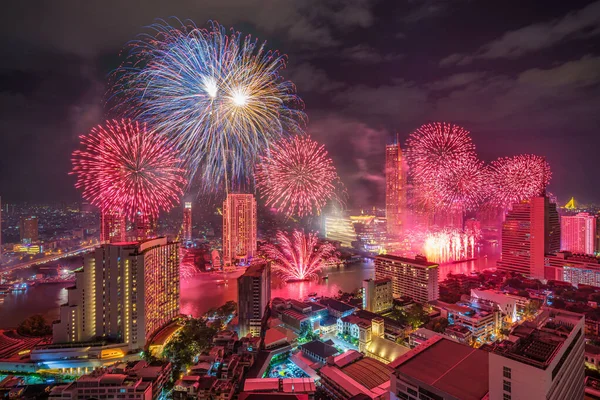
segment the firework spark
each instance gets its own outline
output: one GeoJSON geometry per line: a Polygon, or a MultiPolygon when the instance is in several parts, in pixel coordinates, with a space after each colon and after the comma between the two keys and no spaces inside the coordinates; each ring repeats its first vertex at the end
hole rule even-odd
{"type": "Polygon", "coordinates": [[[329,199],[333,197],[336,189],[335,182],[339,179],[332,161],[324,147],[308,137],[297,136],[277,142],[267,155],[261,157],[261,161],[256,167],[256,180],[258,189],[266,200],[266,204],[279,210],[289,216],[296,215],[300,217],[310,214],[314,212],[319,213],[329,199]]]}
{"type": "Polygon", "coordinates": [[[296,94],[294,85],[281,77],[280,73],[285,67],[285,58],[249,36],[243,38],[240,32],[226,33],[225,27],[212,22],[208,29],[199,29],[191,21],[177,29],[163,22],[150,26],[155,35],[144,35],[132,44],[127,60],[113,75],[115,79],[112,99],[126,99],[137,105],[126,109],[154,128],[175,140],[191,175],[200,170],[204,189],[210,191],[248,181],[252,176],[254,165],[272,142],[288,134],[302,133],[305,120],[302,102],[296,94]]]}
{"type": "Polygon", "coordinates": [[[504,208],[508,208],[513,204],[533,197],[542,195],[548,184],[551,178],[551,169],[545,158],[533,155],[518,155],[514,157],[504,157],[492,162],[488,170],[489,200],[492,205],[504,208]]]}
{"type": "Polygon", "coordinates": [[[433,123],[422,126],[412,133],[407,141],[407,158],[409,166],[409,172],[416,179],[422,181],[434,178],[446,170],[449,166],[453,166],[476,159],[475,147],[470,136],[470,132],[459,126],[447,123],[433,123]]]}
{"type": "Polygon", "coordinates": [[[120,121],[113,120],[92,129],[91,133],[86,136],[80,136],[83,149],[75,151],[72,158],[73,167],[72,174],[77,176],[76,188],[83,188],[83,197],[104,211],[119,212],[133,220],[138,213],[156,218],[160,210],[168,210],[177,202],[182,194],[186,181],[183,177],[183,170],[177,166],[180,161],[177,151],[168,143],[166,138],[151,130],[147,130],[146,125],[124,119],[120,121]]]}
{"type": "Polygon", "coordinates": [[[331,263],[339,263],[339,258],[334,245],[330,243],[325,243],[319,244],[316,233],[310,233],[306,234],[300,230],[294,230],[290,236],[279,230],[276,235],[278,245],[270,244],[262,246],[261,251],[264,256],[273,263],[273,270],[285,280],[290,281],[313,279],[318,277],[318,272],[331,263]]]}
{"type": "Polygon", "coordinates": [[[447,263],[474,258],[475,244],[477,237],[477,233],[465,233],[455,230],[445,230],[438,232],[428,232],[423,245],[423,249],[428,260],[434,262],[442,264],[447,263]]]}

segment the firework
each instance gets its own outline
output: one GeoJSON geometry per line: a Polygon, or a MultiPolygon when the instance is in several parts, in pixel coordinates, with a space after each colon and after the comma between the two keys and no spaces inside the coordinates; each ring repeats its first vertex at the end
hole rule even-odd
{"type": "Polygon", "coordinates": [[[455,166],[465,162],[469,162],[476,159],[475,147],[471,139],[469,131],[457,125],[446,123],[433,123],[424,125],[411,134],[407,142],[407,158],[409,166],[409,172],[414,179],[421,181],[434,179],[451,166],[455,166]]]}
{"type": "Polygon", "coordinates": [[[336,189],[335,182],[339,179],[332,161],[323,146],[314,141],[309,137],[296,136],[276,143],[266,156],[261,157],[261,162],[257,165],[256,176],[257,187],[266,201],[267,206],[272,206],[289,216],[294,215],[301,217],[315,212],[319,213],[327,201],[333,197],[336,189]]]}
{"type": "Polygon", "coordinates": [[[470,259],[474,258],[475,244],[477,237],[477,233],[466,233],[455,230],[451,230],[447,229],[439,232],[428,232],[423,243],[423,250],[428,260],[433,262],[442,264],[457,261],[470,259]]]}
{"type": "Polygon", "coordinates": [[[183,170],[177,166],[180,161],[174,148],[168,143],[166,138],[151,130],[147,130],[146,125],[128,120],[113,120],[92,129],[91,133],[80,138],[83,149],[74,152],[72,157],[73,169],[71,173],[77,176],[76,188],[83,188],[83,197],[104,211],[118,212],[131,219],[135,219],[136,215],[145,215],[149,218],[156,218],[160,210],[168,210],[177,202],[182,194],[186,181],[183,177],[183,170]]]}
{"type": "Polygon", "coordinates": [[[294,230],[290,236],[281,231],[277,231],[276,238],[278,245],[268,244],[262,246],[261,251],[264,257],[273,262],[273,271],[287,281],[292,281],[312,279],[318,277],[318,272],[331,263],[339,263],[339,258],[334,245],[330,243],[325,243],[319,244],[316,233],[310,233],[306,234],[300,230],[294,230]]]}
{"type": "Polygon", "coordinates": [[[519,155],[514,157],[504,157],[492,162],[488,170],[489,199],[492,205],[504,208],[508,208],[513,204],[533,197],[542,195],[546,188],[551,178],[551,172],[550,167],[543,157],[532,155],[519,155]]]}
{"type": "Polygon", "coordinates": [[[302,102],[296,94],[294,85],[281,77],[280,73],[285,67],[285,58],[249,36],[243,38],[240,32],[227,33],[223,26],[213,22],[208,29],[199,29],[191,21],[177,29],[164,22],[150,26],[155,35],[144,35],[132,44],[127,60],[113,75],[115,79],[112,98],[119,104],[125,99],[137,106],[126,109],[159,131],[174,139],[186,162],[186,166],[192,175],[200,169],[204,189],[208,191],[223,187],[227,188],[250,180],[257,159],[273,141],[288,134],[301,133],[305,119],[302,102]]]}

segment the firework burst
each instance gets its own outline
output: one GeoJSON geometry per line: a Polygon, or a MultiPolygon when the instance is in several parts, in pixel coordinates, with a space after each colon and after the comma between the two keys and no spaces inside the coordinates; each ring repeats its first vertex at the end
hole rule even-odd
{"type": "Polygon", "coordinates": [[[551,178],[551,170],[549,165],[543,157],[532,155],[518,155],[513,157],[504,157],[492,162],[488,170],[489,200],[492,205],[504,208],[508,208],[513,204],[533,197],[542,195],[548,184],[551,178]]]}
{"type": "Polygon", "coordinates": [[[407,141],[407,159],[409,166],[409,172],[414,179],[421,181],[432,179],[438,176],[451,166],[455,166],[465,162],[469,162],[476,159],[475,147],[470,136],[470,132],[459,126],[447,123],[433,123],[422,126],[412,133],[407,141]]]}
{"type": "Polygon", "coordinates": [[[126,111],[132,111],[135,117],[147,122],[160,132],[174,139],[186,162],[186,166],[192,175],[199,169],[205,190],[212,191],[224,186],[229,187],[250,180],[259,155],[263,153],[273,141],[288,134],[302,133],[305,117],[302,111],[303,104],[295,92],[295,85],[281,77],[280,73],[285,67],[285,58],[249,36],[243,38],[240,32],[226,33],[225,27],[212,22],[207,29],[199,29],[191,21],[177,29],[163,22],[151,26],[154,35],[143,35],[132,44],[127,60],[114,74],[115,80],[112,97],[119,104],[123,98],[131,101],[137,107],[128,107],[126,111]]]}
{"type": "Polygon", "coordinates": [[[336,187],[335,182],[339,180],[332,161],[324,147],[308,137],[295,136],[289,139],[285,139],[277,143],[270,149],[269,154],[261,157],[261,161],[256,168],[256,181],[258,189],[266,200],[266,204],[276,208],[289,216],[294,215],[301,217],[315,212],[319,213],[325,205],[335,194],[336,187]]]}
{"type": "Polygon", "coordinates": [[[83,197],[104,211],[118,212],[133,220],[138,213],[156,218],[160,210],[169,210],[179,199],[186,184],[182,169],[177,166],[180,161],[177,151],[168,143],[166,138],[151,130],[147,130],[146,125],[128,120],[113,120],[92,129],[91,133],[81,137],[81,144],[83,149],[75,151],[72,158],[73,167],[72,174],[77,176],[76,187],[83,189],[83,197]]]}
{"type": "Polygon", "coordinates": [[[265,258],[272,262],[274,272],[287,281],[292,281],[312,279],[318,277],[318,272],[331,263],[339,263],[339,258],[334,245],[330,243],[325,243],[319,244],[316,233],[310,233],[306,234],[300,230],[294,230],[290,236],[279,230],[276,235],[277,245],[273,244],[267,244],[261,247],[261,251],[265,258]]]}

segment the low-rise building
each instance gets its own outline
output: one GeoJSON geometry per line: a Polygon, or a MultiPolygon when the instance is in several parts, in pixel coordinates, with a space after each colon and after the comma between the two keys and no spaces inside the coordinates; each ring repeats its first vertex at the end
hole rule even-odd
{"type": "Polygon", "coordinates": [[[529,302],[528,298],[511,294],[496,290],[488,289],[471,289],[471,299],[480,299],[493,302],[498,305],[498,307],[506,317],[509,323],[513,323],[517,321],[519,315],[521,315],[529,302]]]}
{"type": "Polygon", "coordinates": [[[329,344],[323,342],[319,340],[315,340],[299,346],[303,354],[316,361],[322,363],[326,362],[327,358],[334,355],[338,354],[338,350],[333,346],[329,344]]]}
{"type": "Polygon", "coordinates": [[[238,400],[259,400],[272,398],[275,399],[283,398],[287,399],[289,396],[298,395],[302,395],[299,399],[313,400],[316,389],[314,379],[310,378],[291,378],[287,379],[273,378],[261,378],[257,379],[246,379],[244,383],[243,392],[239,394],[238,400]],[[278,394],[283,397],[272,397],[273,394],[278,394]]]}
{"type": "Polygon", "coordinates": [[[354,396],[365,395],[367,399],[380,400],[388,398],[389,394],[390,376],[393,369],[387,365],[373,358],[366,357],[357,351],[350,350],[342,354],[329,359],[326,365],[317,372],[321,378],[320,383],[325,392],[334,400],[348,400],[354,396]]]}
{"type": "Polygon", "coordinates": [[[329,315],[336,318],[341,318],[352,314],[356,311],[356,307],[346,303],[330,298],[323,298],[319,300],[319,303],[326,307],[327,307],[329,315]]]}
{"type": "Polygon", "coordinates": [[[363,309],[371,312],[378,313],[384,312],[390,310],[393,306],[393,291],[391,278],[385,278],[381,279],[368,279],[363,281],[362,285],[363,309]]]}

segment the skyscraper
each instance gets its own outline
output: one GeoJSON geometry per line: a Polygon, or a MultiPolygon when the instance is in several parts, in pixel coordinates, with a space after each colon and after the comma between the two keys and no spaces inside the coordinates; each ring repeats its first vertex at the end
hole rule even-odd
{"type": "Polygon", "coordinates": [[[386,180],[386,213],[388,234],[396,236],[400,233],[405,222],[406,200],[406,171],[404,164],[403,154],[397,138],[396,144],[386,146],[385,176],[386,180]]]}
{"type": "Polygon", "coordinates": [[[501,260],[497,262],[497,268],[503,270],[522,274],[528,277],[544,279],[544,255],[548,253],[557,253],[560,248],[560,224],[556,204],[550,202],[548,197],[543,196],[513,204],[512,210],[508,211],[502,230],[502,253],[501,260]]]}
{"type": "Polygon", "coordinates": [[[271,299],[271,267],[269,263],[264,262],[260,264],[254,264],[247,268],[246,272],[238,278],[238,319],[239,337],[247,336],[249,332],[253,336],[259,336],[261,329],[261,323],[271,299]]]}
{"type": "Polygon", "coordinates": [[[142,349],[153,333],[170,322],[179,315],[179,248],[177,243],[168,243],[166,238],[157,238],[141,242],[132,242],[116,244],[105,244],[84,256],[84,267],[76,272],[76,285],[68,293],[68,303],[60,307],[60,321],[53,325],[53,342],[58,343],[90,341],[100,337],[128,344],[130,350],[142,349]]]}
{"type": "Polygon", "coordinates": [[[184,241],[188,242],[192,240],[192,202],[184,202],[183,219],[183,226],[182,228],[183,234],[182,236],[184,241]]]}
{"type": "Polygon", "coordinates": [[[596,218],[587,213],[580,213],[570,216],[564,215],[560,217],[561,223],[561,250],[568,251],[573,253],[588,254],[594,254],[595,250],[596,232],[596,218]]]}
{"type": "Polygon", "coordinates": [[[126,221],[124,215],[118,212],[106,211],[102,211],[101,216],[101,243],[116,243],[125,241],[126,227],[126,221]]]}
{"type": "Polygon", "coordinates": [[[140,241],[145,240],[151,238],[155,236],[156,226],[157,221],[155,217],[151,215],[137,212],[134,218],[133,223],[133,235],[131,239],[135,241],[140,241]]]}
{"type": "Polygon", "coordinates": [[[257,249],[257,216],[256,201],[252,194],[233,194],[229,193],[223,205],[223,259],[224,265],[232,265],[238,263],[247,264],[254,256],[257,249]]]}
{"type": "Polygon", "coordinates": [[[32,216],[26,217],[22,216],[20,220],[20,238],[22,243],[32,243],[38,241],[38,220],[36,216],[32,216]]]}

